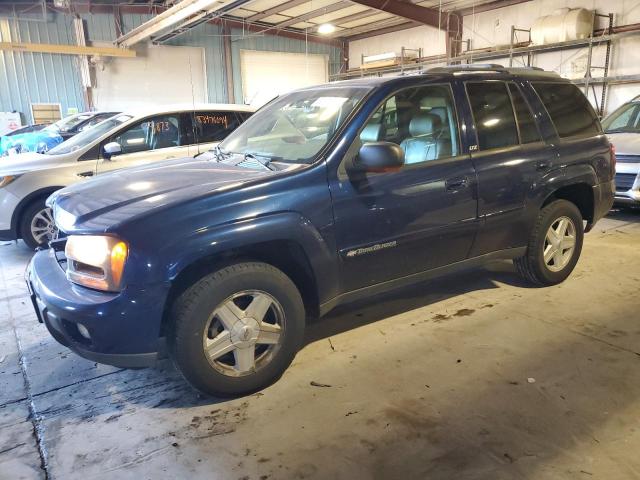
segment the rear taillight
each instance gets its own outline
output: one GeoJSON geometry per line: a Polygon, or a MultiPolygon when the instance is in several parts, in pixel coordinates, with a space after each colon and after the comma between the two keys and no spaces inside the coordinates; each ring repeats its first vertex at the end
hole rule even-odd
{"type": "Polygon", "coordinates": [[[615,176],[616,164],[617,160],[616,158],[615,147],[612,143],[610,146],[610,158],[611,172],[612,176],[615,176]]]}

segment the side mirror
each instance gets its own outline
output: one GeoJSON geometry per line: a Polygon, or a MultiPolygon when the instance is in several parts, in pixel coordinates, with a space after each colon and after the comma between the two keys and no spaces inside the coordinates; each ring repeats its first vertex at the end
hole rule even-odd
{"type": "Polygon", "coordinates": [[[103,155],[105,159],[110,160],[112,156],[117,155],[122,153],[122,148],[120,144],[116,142],[111,142],[104,145],[103,150],[103,155]]]}
{"type": "Polygon", "coordinates": [[[368,172],[382,172],[400,169],[405,163],[404,151],[399,145],[389,142],[373,142],[366,143],[360,148],[358,156],[355,162],[356,168],[368,172]]]}

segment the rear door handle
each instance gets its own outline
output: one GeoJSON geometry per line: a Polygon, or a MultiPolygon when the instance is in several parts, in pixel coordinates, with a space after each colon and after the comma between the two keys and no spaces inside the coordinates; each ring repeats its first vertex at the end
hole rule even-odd
{"type": "Polygon", "coordinates": [[[468,187],[468,177],[458,177],[445,180],[445,189],[448,191],[455,191],[464,188],[468,187]]]}
{"type": "Polygon", "coordinates": [[[77,176],[85,178],[86,177],[90,177],[94,176],[94,171],[85,171],[87,172],[82,172],[77,174],[77,176]]]}
{"type": "Polygon", "coordinates": [[[549,160],[542,160],[538,162],[537,163],[536,167],[538,171],[548,170],[551,166],[551,161],[549,160]]]}

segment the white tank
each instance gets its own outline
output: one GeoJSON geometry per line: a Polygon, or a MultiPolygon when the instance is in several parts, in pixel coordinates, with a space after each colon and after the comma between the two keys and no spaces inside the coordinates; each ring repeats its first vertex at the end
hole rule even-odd
{"type": "Polygon", "coordinates": [[[532,43],[537,45],[561,42],[578,39],[584,39],[591,35],[593,30],[594,12],[583,8],[570,9],[568,8],[562,8],[554,11],[551,15],[540,17],[534,21],[531,30],[531,37],[532,43]]]}

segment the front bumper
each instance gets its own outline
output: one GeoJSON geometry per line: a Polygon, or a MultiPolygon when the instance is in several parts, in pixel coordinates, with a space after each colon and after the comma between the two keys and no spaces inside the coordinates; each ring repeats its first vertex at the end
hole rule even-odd
{"type": "Polygon", "coordinates": [[[160,330],[164,306],[169,287],[168,283],[141,287],[129,286],[120,293],[99,292],[73,284],[66,277],[53,249],[37,252],[32,259],[25,274],[33,305],[39,321],[45,324],[54,339],[83,357],[101,363],[122,367],[143,367],[153,364],[162,348],[160,330]],[[84,326],[90,335],[90,339],[83,336],[77,324],[84,326]]]}
{"type": "Polygon", "coordinates": [[[1,189],[0,190],[0,240],[4,241],[7,240],[13,240],[17,239],[17,233],[15,227],[12,223],[14,213],[20,202],[19,198],[8,191],[6,187],[1,189]]]}

